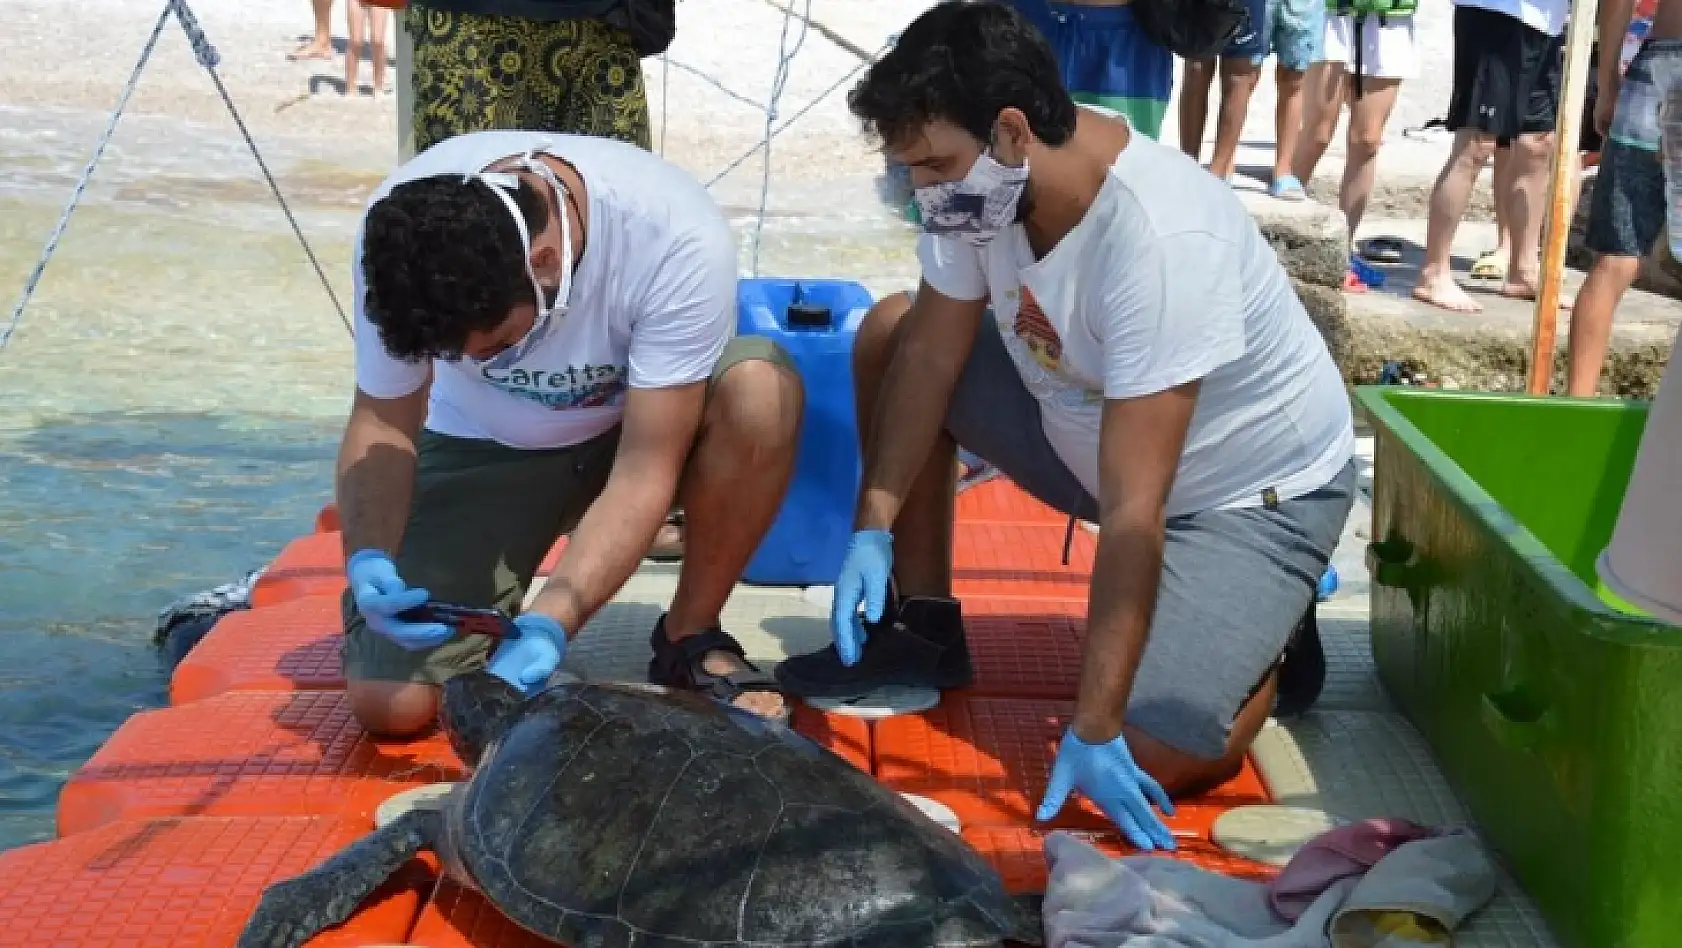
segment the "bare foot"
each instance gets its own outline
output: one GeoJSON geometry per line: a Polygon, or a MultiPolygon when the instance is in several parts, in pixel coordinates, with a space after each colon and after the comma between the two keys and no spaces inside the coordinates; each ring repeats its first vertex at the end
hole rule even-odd
{"type": "Polygon", "coordinates": [[[288,61],[319,60],[330,60],[334,56],[330,45],[309,43],[301,46],[287,56],[288,61]]]}
{"type": "MultiPolygon", "coordinates": [[[[751,689],[743,691],[732,703],[737,707],[767,718],[780,718],[788,714],[788,706],[782,696],[772,691],[751,689]]],[[[744,661],[732,653],[719,650],[705,654],[701,663],[703,670],[714,676],[750,677],[756,674],[744,661]]]]}
{"type": "Polygon", "coordinates": [[[1481,313],[1483,306],[1470,297],[1460,285],[1449,275],[1431,278],[1423,277],[1412,291],[1413,299],[1453,312],[1469,314],[1481,313]]]}
{"type": "MultiPolygon", "coordinates": [[[[1539,291],[1533,284],[1523,280],[1509,280],[1503,284],[1499,290],[1499,295],[1507,298],[1528,301],[1535,301],[1539,291]]],[[[1561,310],[1571,310],[1574,300],[1560,296],[1558,305],[1561,310]]]]}

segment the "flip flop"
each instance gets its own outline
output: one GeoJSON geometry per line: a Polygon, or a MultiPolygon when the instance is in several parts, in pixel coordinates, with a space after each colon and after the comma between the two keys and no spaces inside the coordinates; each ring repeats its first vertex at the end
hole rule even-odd
{"type": "Polygon", "coordinates": [[[1269,194],[1276,199],[1292,201],[1301,201],[1306,200],[1307,195],[1301,182],[1296,176],[1289,174],[1276,178],[1269,184],[1269,194]]]}
{"type": "Polygon", "coordinates": [[[1471,279],[1486,280],[1505,280],[1507,273],[1507,261],[1493,249],[1484,252],[1470,268],[1468,275],[1471,279]]]}
{"type": "Polygon", "coordinates": [[[1380,236],[1366,240],[1360,254],[1362,258],[1373,263],[1394,264],[1402,261],[1405,247],[1401,239],[1385,236],[1380,236]]]}

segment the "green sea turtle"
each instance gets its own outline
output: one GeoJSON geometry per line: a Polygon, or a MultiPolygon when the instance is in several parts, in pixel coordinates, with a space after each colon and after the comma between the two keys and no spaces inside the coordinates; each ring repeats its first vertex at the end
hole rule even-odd
{"type": "Polygon", "coordinates": [[[412,809],[302,875],[270,886],[241,936],[238,948],[292,948],[347,918],[376,888],[422,848],[433,849],[452,878],[482,893],[516,924],[537,935],[574,948],[789,948],[833,945],[854,948],[989,948],[1010,943],[1043,944],[1043,929],[1035,899],[1008,895],[998,874],[976,851],[909,802],[810,739],[778,723],[699,694],[631,684],[575,683],[557,684],[528,698],[483,671],[452,677],[444,687],[442,723],[455,750],[474,773],[430,809],[412,809]]]}

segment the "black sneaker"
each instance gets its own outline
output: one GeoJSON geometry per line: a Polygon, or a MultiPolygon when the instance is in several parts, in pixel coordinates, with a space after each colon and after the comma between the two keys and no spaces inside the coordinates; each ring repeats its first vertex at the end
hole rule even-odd
{"type": "Polygon", "coordinates": [[[850,667],[843,665],[833,644],[818,651],[788,658],[775,669],[776,680],[786,692],[802,698],[856,698],[885,686],[922,687],[944,690],[969,686],[973,677],[959,602],[949,598],[909,597],[889,604],[881,622],[866,623],[867,639],[858,663],[850,667]]]}
{"type": "Polygon", "coordinates": [[[1326,661],[1317,624],[1317,603],[1311,602],[1307,611],[1288,641],[1282,654],[1278,670],[1275,715],[1281,717],[1299,715],[1309,710],[1321,694],[1326,676],[1326,661]]]}

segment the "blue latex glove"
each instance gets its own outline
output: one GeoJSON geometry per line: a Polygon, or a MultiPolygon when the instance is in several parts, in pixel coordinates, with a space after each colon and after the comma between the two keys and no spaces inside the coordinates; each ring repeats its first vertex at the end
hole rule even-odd
{"type": "Polygon", "coordinates": [[[516,618],[513,623],[519,631],[518,637],[506,638],[499,642],[487,666],[487,671],[506,682],[526,696],[542,688],[561,663],[567,643],[566,631],[554,618],[538,613],[526,613],[516,618]]]}
{"type": "Polygon", "coordinates": [[[1132,845],[1141,850],[1176,849],[1174,836],[1151,808],[1152,801],[1168,815],[1174,812],[1171,801],[1158,782],[1137,766],[1122,735],[1102,745],[1088,744],[1075,735],[1072,728],[1065,732],[1044,797],[1036,815],[1042,823],[1053,819],[1061,810],[1071,790],[1078,788],[1118,826],[1132,845]]]}
{"type": "Polygon", "coordinates": [[[887,586],[893,559],[891,532],[882,530],[863,530],[853,533],[835,586],[831,620],[833,642],[843,665],[852,666],[859,660],[867,635],[863,625],[864,618],[874,623],[881,620],[886,604],[887,586]],[[857,611],[862,603],[866,614],[861,618],[857,611]]]}
{"type": "Polygon", "coordinates": [[[397,613],[425,604],[431,596],[427,589],[407,587],[399,576],[395,565],[388,555],[376,549],[363,549],[352,555],[347,562],[347,579],[356,605],[371,629],[408,650],[423,650],[437,647],[447,641],[455,634],[453,629],[440,623],[413,623],[397,619],[397,613]]]}

